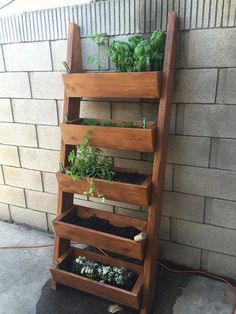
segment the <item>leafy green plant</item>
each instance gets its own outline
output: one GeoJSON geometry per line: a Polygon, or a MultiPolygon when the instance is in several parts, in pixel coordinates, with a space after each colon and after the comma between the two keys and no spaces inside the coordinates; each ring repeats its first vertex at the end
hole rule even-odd
{"type": "Polygon", "coordinates": [[[85,119],[79,124],[84,125],[100,126],[113,127],[117,127],[134,128],[138,128],[133,121],[127,121],[119,123],[116,123],[110,120],[104,121],[100,121],[93,119],[85,119]]]}
{"type": "Polygon", "coordinates": [[[98,54],[94,56],[89,56],[87,62],[88,60],[88,64],[92,65],[92,64],[96,63],[99,72],[102,70],[103,66],[102,67],[101,53],[101,49],[102,47],[107,45],[108,39],[107,34],[103,33],[101,33],[90,37],[95,43],[97,45],[98,49],[98,54]]]}
{"type": "Polygon", "coordinates": [[[115,40],[113,41],[108,50],[108,53],[111,59],[115,64],[117,69],[121,72],[138,72],[151,70],[152,71],[161,70],[162,68],[164,55],[165,43],[165,33],[161,30],[157,30],[152,33],[150,40],[146,40],[139,36],[138,35],[132,36],[128,39],[128,42],[115,40]]]}
{"type": "Polygon", "coordinates": [[[68,157],[69,164],[69,168],[65,169],[65,173],[69,175],[76,180],[81,180],[87,178],[89,184],[87,189],[84,193],[84,195],[89,196],[95,196],[99,197],[103,201],[105,200],[104,197],[98,190],[94,184],[94,178],[99,178],[105,180],[111,181],[115,173],[112,169],[112,161],[110,157],[104,156],[102,150],[99,148],[93,147],[89,145],[89,140],[92,136],[92,132],[90,130],[86,135],[83,142],[77,146],[76,150],[71,151],[68,157]]]}
{"type": "Polygon", "coordinates": [[[75,273],[94,280],[112,285],[117,286],[122,288],[131,289],[137,277],[135,273],[131,272],[126,269],[122,267],[114,267],[89,260],[83,256],[78,256],[73,262],[73,271],[75,273]]]}

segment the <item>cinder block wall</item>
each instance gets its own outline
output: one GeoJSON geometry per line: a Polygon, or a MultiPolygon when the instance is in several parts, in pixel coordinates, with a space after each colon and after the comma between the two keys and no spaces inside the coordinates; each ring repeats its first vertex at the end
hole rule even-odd
{"type": "MultiPolygon", "coordinates": [[[[94,44],[88,37],[92,34],[103,32],[110,34],[110,41],[114,38],[126,39],[128,35],[138,33],[148,37],[151,31],[159,27],[166,28],[166,11],[174,9],[180,17],[179,45],[174,100],[170,133],[161,234],[161,242],[160,253],[162,258],[194,268],[199,268],[218,274],[236,278],[236,91],[236,40],[235,15],[236,1],[212,0],[204,1],[116,0],[98,3],[26,13],[16,17],[1,18],[0,29],[0,206],[0,218],[30,225],[45,230],[52,230],[51,220],[55,216],[57,185],[54,173],[58,170],[60,142],[59,123],[62,119],[63,91],[61,76],[62,70],[61,61],[65,60],[66,48],[66,31],[69,20],[81,25],[83,64],[85,70],[92,70],[96,68],[87,64],[87,57],[97,51],[94,44]]],[[[82,117],[86,117],[140,119],[144,116],[150,119],[155,119],[157,112],[157,105],[153,103],[143,103],[139,101],[103,101],[99,103],[87,100],[82,103],[82,117]]],[[[115,166],[128,166],[141,169],[151,168],[152,155],[127,152],[106,150],[108,154],[113,155],[115,166]]],[[[135,206],[107,201],[103,206],[97,199],[91,199],[89,206],[101,208],[118,213],[146,217],[146,209],[135,206]]],[[[104,52],[103,57],[104,70],[115,69],[104,52]]],[[[86,198],[76,198],[77,203],[88,205],[86,198]]]]}

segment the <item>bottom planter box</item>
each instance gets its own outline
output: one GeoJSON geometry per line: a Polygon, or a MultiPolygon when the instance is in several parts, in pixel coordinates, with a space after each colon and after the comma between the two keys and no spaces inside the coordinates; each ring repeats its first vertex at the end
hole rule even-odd
{"type": "Polygon", "coordinates": [[[55,266],[50,267],[50,271],[55,282],[78,289],[85,292],[107,299],[113,302],[122,304],[130,307],[135,309],[139,309],[141,296],[142,284],[143,267],[139,265],[119,260],[106,256],[101,255],[76,248],[72,248],[60,258],[56,261],[57,267],[55,266]],[[84,256],[90,260],[94,261],[111,266],[124,267],[138,275],[137,279],[131,291],[129,291],[99,282],[70,272],[65,270],[67,265],[74,259],[79,256],[84,256]]]}
{"type": "Polygon", "coordinates": [[[112,213],[80,206],[74,206],[73,208],[63,213],[55,219],[53,221],[54,228],[56,233],[59,237],[75,241],[79,243],[82,243],[117,253],[122,255],[141,260],[144,258],[145,246],[146,241],[136,242],[132,239],[107,233],[89,228],[83,227],[75,223],[78,218],[88,218],[95,217],[102,220],[103,219],[107,220],[112,226],[123,228],[132,226],[139,230],[137,233],[142,232],[146,232],[146,221],[112,213]]]}

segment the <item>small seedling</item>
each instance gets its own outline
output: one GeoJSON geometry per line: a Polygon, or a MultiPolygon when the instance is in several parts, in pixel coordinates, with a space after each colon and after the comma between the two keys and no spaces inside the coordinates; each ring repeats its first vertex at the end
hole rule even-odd
{"type": "Polygon", "coordinates": [[[61,163],[59,163],[59,169],[61,173],[65,173],[65,169],[63,164],[61,163]]]}
{"type": "Polygon", "coordinates": [[[147,125],[147,120],[148,119],[144,118],[142,120],[142,128],[145,129],[146,129],[147,125]]]}
{"type": "Polygon", "coordinates": [[[65,68],[66,72],[69,74],[73,73],[72,72],[66,61],[63,61],[62,63],[65,68]]]}
{"type": "Polygon", "coordinates": [[[94,56],[89,56],[87,60],[88,64],[93,65],[91,64],[96,63],[99,72],[102,70],[103,66],[102,67],[101,52],[101,47],[106,46],[108,42],[108,39],[107,34],[103,33],[101,33],[90,37],[90,39],[94,41],[98,48],[98,54],[94,56]]]}
{"type": "Polygon", "coordinates": [[[68,121],[68,115],[64,115],[63,119],[64,123],[67,123],[68,121]]]}

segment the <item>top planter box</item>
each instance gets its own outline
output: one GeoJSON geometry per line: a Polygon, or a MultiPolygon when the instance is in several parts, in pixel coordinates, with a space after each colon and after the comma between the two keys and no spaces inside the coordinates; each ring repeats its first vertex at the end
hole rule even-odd
{"type": "Polygon", "coordinates": [[[105,73],[87,73],[67,74],[63,74],[63,79],[67,96],[73,98],[80,97],[103,98],[160,98],[161,80],[162,72],[154,72],[135,72],[115,73],[111,72],[105,73]]]}

